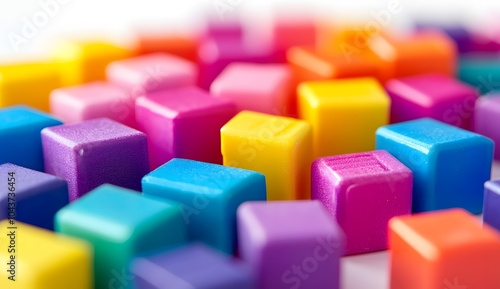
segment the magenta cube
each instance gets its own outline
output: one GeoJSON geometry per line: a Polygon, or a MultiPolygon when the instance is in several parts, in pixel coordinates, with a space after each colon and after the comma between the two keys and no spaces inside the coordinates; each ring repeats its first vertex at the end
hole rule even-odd
{"type": "Polygon", "coordinates": [[[59,118],[65,123],[72,123],[97,118],[108,118],[116,121],[131,127],[135,127],[134,100],[129,92],[121,87],[104,81],[97,81],[76,86],[61,88],[52,91],[50,98],[50,107],[51,113],[59,118]]]}
{"type": "Polygon", "coordinates": [[[240,63],[233,63],[226,67],[223,72],[219,75],[211,85],[210,92],[213,96],[229,100],[235,103],[238,111],[248,110],[276,115],[290,115],[292,109],[291,107],[294,101],[292,73],[289,67],[283,64],[262,64],[240,63]]]}
{"type": "Polygon", "coordinates": [[[387,228],[388,222],[392,217],[411,214],[413,175],[409,169],[386,151],[376,151],[319,158],[312,164],[312,199],[321,201],[333,219],[337,221],[346,234],[346,255],[382,250],[387,248],[387,228]]]}
{"type": "Polygon", "coordinates": [[[332,220],[320,202],[308,200],[304,201],[246,202],[238,207],[237,216],[239,247],[239,256],[250,265],[257,279],[257,288],[264,289],[285,289],[294,288],[339,289],[339,265],[340,257],[343,253],[344,241],[343,233],[336,222],[332,220]]]}
{"type": "Polygon", "coordinates": [[[493,94],[479,98],[476,104],[475,110],[474,125],[474,131],[480,134],[492,139],[495,143],[494,158],[500,161],[500,131],[499,127],[500,119],[500,94],[493,94]]]}
{"type": "Polygon", "coordinates": [[[469,129],[473,115],[475,103],[478,97],[478,93],[474,88],[451,77],[438,74],[425,74],[422,75],[393,79],[386,83],[386,89],[390,96],[391,100],[391,123],[403,122],[420,118],[429,117],[462,128],[469,129]]]}
{"type": "Polygon", "coordinates": [[[105,118],[100,118],[72,124],[66,124],[42,129],[42,142],[45,166],[45,172],[62,178],[68,181],[70,201],[73,201],[95,188],[106,183],[115,185],[134,190],[141,191],[141,178],[149,172],[149,164],[147,144],[147,138],[145,134],[119,123],[105,118]]]}
{"type": "Polygon", "coordinates": [[[236,107],[229,101],[212,97],[204,90],[194,87],[186,87],[150,93],[136,100],[136,117],[139,129],[147,134],[152,170],[174,158],[183,158],[212,163],[222,164],[222,157],[220,147],[220,128],[236,114],[236,107]]]}
{"type": "Polygon", "coordinates": [[[106,72],[107,79],[111,82],[128,89],[134,99],[145,93],[196,84],[198,77],[198,69],[195,63],[180,57],[171,54],[163,53],[154,53],[117,61],[113,62],[108,65],[106,72]]]}

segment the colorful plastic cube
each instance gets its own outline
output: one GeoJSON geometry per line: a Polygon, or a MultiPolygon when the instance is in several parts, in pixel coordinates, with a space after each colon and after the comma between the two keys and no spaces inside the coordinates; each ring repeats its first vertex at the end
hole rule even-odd
{"type": "Polygon", "coordinates": [[[337,224],[333,221],[319,201],[278,201],[276,202],[248,202],[241,205],[238,210],[239,256],[250,265],[256,277],[258,288],[267,289],[310,288],[321,289],[339,289],[339,260],[343,253],[344,243],[344,237],[342,231],[337,224]]]}
{"type": "Polygon", "coordinates": [[[187,34],[177,34],[165,32],[141,32],[137,37],[135,45],[136,54],[141,55],[156,53],[166,53],[178,56],[191,61],[196,61],[197,57],[198,40],[194,36],[187,34]]]}
{"type": "Polygon", "coordinates": [[[375,132],[378,127],[385,125],[389,122],[389,112],[390,100],[382,86],[374,78],[351,78],[353,79],[332,80],[302,83],[298,88],[298,97],[299,117],[312,125],[313,129],[314,158],[319,157],[374,150],[375,146],[375,132]]]}
{"type": "Polygon", "coordinates": [[[378,129],[376,134],[377,142],[377,149],[386,150],[393,155],[413,172],[414,179],[413,194],[413,212],[419,212],[459,207],[466,209],[475,214],[482,212],[483,196],[483,183],[490,179],[493,151],[493,142],[489,139],[474,133],[428,118],[416,120],[385,126],[378,129]]]}
{"type": "Polygon", "coordinates": [[[0,243],[5,247],[0,253],[3,268],[0,272],[0,287],[12,289],[65,289],[69,288],[80,289],[93,289],[92,248],[88,243],[78,239],[60,235],[47,230],[19,222],[11,225],[8,220],[0,221],[0,243]]]}
{"type": "Polygon", "coordinates": [[[142,181],[142,187],[144,195],[177,201],[181,204],[184,218],[188,226],[189,234],[191,239],[201,241],[227,254],[233,254],[237,243],[236,238],[236,209],[242,202],[266,200],[266,187],[264,174],[241,169],[183,159],[173,159],[144,177],[142,181]]]}
{"type": "Polygon", "coordinates": [[[106,66],[111,62],[127,58],[132,56],[132,52],[124,48],[109,42],[88,40],[67,40],[56,44],[52,53],[53,59],[58,63],[63,82],[63,86],[68,86],[81,84],[93,81],[102,80],[106,80],[106,66]]]}
{"type": "Polygon", "coordinates": [[[58,125],[62,123],[51,116],[28,107],[20,106],[15,106],[6,108],[0,109],[0,163],[12,163],[21,166],[39,171],[43,171],[44,167],[41,138],[40,133],[43,128],[58,125]]]}
{"type": "Polygon", "coordinates": [[[331,216],[342,228],[346,237],[346,244],[345,253],[349,255],[387,249],[387,224],[392,217],[411,214],[412,189],[413,181],[412,172],[400,162],[386,151],[373,151],[371,152],[335,156],[316,159],[312,166],[312,189],[311,198],[320,200],[331,216]]]}
{"type": "Polygon", "coordinates": [[[168,252],[164,252],[142,257],[136,258],[132,264],[131,269],[134,277],[136,289],[178,289],[182,288],[203,289],[252,289],[256,288],[254,285],[255,281],[248,265],[243,262],[234,260],[204,245],[198,244],[193,244],[168,252]]]}
{"type": "Polygon", "coordinates": [[[149,172],[147,141],[146,135],[129,127],[105,118],[99,118],[78,123],[56,126],[42,130],[42,138],[45,167],[46,172],[68,180],[70,201],[75,200],[101,184],[108,183],[131,189],[140,190],[142,177],[149,172]]]}
{"type": "Polygon", "coordinates": [[[20,64],[0,66],[0,108],[15,105],[27,105],[40,110],[49,112],[49,95],[52,90],[62,85],[61,76],[56,65],[47,63],[24,63],[20,64]]]}
{"type": "Polygon", "coordinates": [[[500,159],[500,132],[498,128],[498,124],[500,121],[500,94],[496,93],[498,94],[493,94],[486,97],[482,97],[477,100],[475,108],[474,121],[474,131],[480,134],[492,139],[495,143],[495,148],[494,155],[495,159],[500,159]]]}
{"type": "Polygon", "coordinates": [[[389,222],[390,229],[391,265],[390,289],[413,289],[474,288],[489,289],[498,288],[500,280],[497,269],[500,265],[500,235],[488,226],[484,227],[471,215],[460,209],[449,210],[395,218],[389,222]]]}
{"type": "Polygon", "coordinates": [[[160,91],[166,89],[195,85],[198,78],[198,70],[195,63],[174,55],[163,53],[155,53],[118,61],[111,63],[107,68],[107,77],[110,82],[125,88],[136,98],[148,92],[160,91]]]}
{"type": "Polygon", "coordinates": [[[482,93],[486,93],[498,90],[500,90],[500,57],[494,54],[477,55],[473,54],[468,56],[464,56],[459,59],[458,66],[458,78],[462,81],[472,85],[482,93]]]}
{"type": "Polygon", "coordinates": [[[267,195],[267,200],[282,200],[309,199],[310,193],[310,165],[312,161],[312,134],[310,125],[303,121],[290,118],[270,115],[247,111],[242,111],[221,128],[221,149],[223,157],[224,165],[246,169],[263,173],[266,177],[267,195]]]}
{"type": "Polygon", "coordinates": [[[393,123],[406,121],[425,117],[429,117],[456,126],[467,129],[470,128],[472,118],[475,104],[478,94],[474,88],[451,77],[438,74],[424,74],[420,75],[390,80],[387,82],[385,87],[391,98],[391,122],[393,123]]]}
{"type": "Polygon", "coordinates": [[[207,92],[195,87],[186,87],[150,93],[143,97],[138,98],[136,104],[136,116],[138,128],[148,135],[148,142],[152,169],[156,168],[173,158],[184,158],[213,163],[222,163],[222,158],[220,150],[220,128],[236,114],[236,107],[229,101],[211,97],[207,92]]]}
{"type": "Polygon", "coordinates": [[[216,97],[222,98],[234,102],[239,111],[248,110],[270,114],[279,115],[292,115],[296,108],[292,76],[291,70],[286,65],[280,64],[263,64],[235,63],[227,66],[221,74],[215,79],[210,88],[210,93],[216,97]]]}
{"type": "Polygon", "coordinates": [[[54,216],[57,211],[69,203],[68,186],[66,180],[47,174],[8,163],[0,164],[0,174],[5,177],[6,184],[5,193],[0,196],[0,208],[4,208],[0,211],[0,219],[14,219],[32,225],[50,230],[53,230],[54,216]]]}
{"type": "Polygon", "coordinates": [[[483,217],[483,222],[493,227],[498,230],[500,230],[500,180],[492,180],[486,182],[484,186],[484,194],[483,217]]]}
{"type": "Polygon", "coordinates": [[[429,73],[437,73],[451,76],[455,76],[455,66],[457,51],[455,43],[445,33],[437,31],[427,31],[423,32],[417,32],[410,35],[398,36],[394,36],[386,34],[380,34],[369,41],[369,48],[382,62],[386,64],[389,71],[390,78],[398,78],[415,75],[429,73]]]}
{"type": "Polygon", "coordinates": [[[134,100],[128,91],[120,87],[107,82],[99,81],[89,83],[70,87],[57,89],[52,91],[50,99],[51,113],[67,123],[78,122],[91,119],[105,117],[124,124],[131,127],[135,127],[135,115],[134,100]]]}
{"type": "Polygon", "coordinates": [[[93,261],[95,280],[95,288],[133,288],[133,282],[130,278],[129,263],[135,255],[168,247],[184,244],[187,240],[186,227],[178,204],[159,201],[143,197],[137,192],[110,185],[102,185],[83,197],[67,206],[58,212],[55,218],[56,232],[85,240],[91,244],[94,252],[93,261]]]}

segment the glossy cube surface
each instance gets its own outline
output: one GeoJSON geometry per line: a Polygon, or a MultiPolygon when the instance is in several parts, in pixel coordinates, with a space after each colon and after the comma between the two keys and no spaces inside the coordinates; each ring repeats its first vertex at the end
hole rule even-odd
{"type": "Polygon", "coordinates": [[[475,108],[474,127],[474,131],[480,134],[492,139],[495,143],[495,148],[494,155],[495,159],[500,159],[500,132],[498,129],[498,124],[500,121],[500,95],[498,93],[479,98],[476,104],[475,108]]]}

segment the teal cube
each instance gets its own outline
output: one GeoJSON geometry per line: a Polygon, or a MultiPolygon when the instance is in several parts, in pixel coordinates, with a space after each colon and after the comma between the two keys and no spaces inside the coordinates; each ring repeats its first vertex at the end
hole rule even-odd
{"type": "Polygon", "coordinates": [[[5,163],[11,163],[20,166],[38,171],[43,171],[44,167],[41,137],[41,130],[46,127],[55,126],[63,123],[49,115],[25,106],[14,106],[0,109],[0,164],[5,163]]]}
{"type": "Polygon", "coordinates": [[[188,227],[188,234],[192,240],[201,241],[224,253],[233,254],[237,242],[236,237],[236,212],[239,205],[247,201],[266,200],[265,176],[258,172],[184,159],[175,158],[143,177],[142,183],[143,195],[150,197],[157,197],[167,200],[173,200],[182,204],[181,208],[184,220],[188,227]]]}
{"type": "Polygon", "coordinates": [[[500,90],[500,57],[495,55],[487,54],[483,55],[479,54],[460,58],[458,65],[458,73],[459,79],[469,84],[474,86],[483,94],[494,91],[500,90]]]}
{"type": "Polygon", "coordinates": [[[424,118],[416,120],[398,123],[380,127],[376,133],[376,149],[388,151],[413,172],[413,212],[420,212],[456,208],[463,208],[474,214],[481,213],[483,205],[483,184],[490,179],[493,156],[493,141],[478,134],[428,118],[424,118]]]}
{"type": "Polygon", "coordinates": [[[187,228],[182,216],[179,204],[146,198],[137,192],[119,187],[106,184],[97,188],[60,210],[55,216],[55,228],[57,232],[82,239],[88,241],[94,248],[95,288],[133,288],[133,281],[126,277],[131,276],[128,270],[129,263],[134,256],[155,250],[183,244],[187,242],[187,228]]]}

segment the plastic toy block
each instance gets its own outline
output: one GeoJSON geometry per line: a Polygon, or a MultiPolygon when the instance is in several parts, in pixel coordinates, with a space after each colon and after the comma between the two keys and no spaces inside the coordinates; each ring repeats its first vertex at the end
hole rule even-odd
{"type": "Polygon", "coordinates": [[[329,53],[319,52],[314,49],[305,47],[293,47],[288,50],[287,55],[287,60],[294,72],[295,81],[297,84],[301,82],[308,81],[322,80],[342,78],[367,77],[376,77],[379,81],[383,81],[381,76],[380,69],[375,61],[362,55],[354,55],[347,57],[341,53],[329,53]]]}
{"type": "Polygon", "coordinates": [[[50,230],[53,230],[53,219],[56,212],[69,203],[68,190],[68,186],[66,181],[57,177],[8,163],[0,165],[0,174],[5,177],[6,184],[5,193],[0,196],[0,208],[4,208],[0,211],[0,219],[14,219],[32,225],[50,230]]]}
{"type": "Polygon", "coordinates": [[[493,143],[489,138],[428,118],[416,120],[385,126],[378,129],[376,135],[377,149],[386,150],[409,168],[413,173],[414,178],[413,191],[413,212],[419,212],[451,208],[463,208],[477,215],[482,211],[483,197],[483,183],[490,179],[493,151],[493,143]]]}
{"type": "Polygon", "coordinates": [[[373,150],[375,146],[375,132],[377,128],[388,123],[390,100],[383,88],[375,79],[369,78],[351,78],[353,79],[332,80],[302,83],[298,88],[298,97],[299,117],[312,125],[313,129],[314,158],[320,157],[373,150]]]}
{"type": "Polygon", "coordinates": [[[196,65],[192,62],[174,55],[162,53],[156,53],[113,62],[107,67],[107,77],[110,82],[123,87],[130,91],[133,97],[136,98],[150,92],[158,91],[166,89],[195,85],[198,77],[198,71],[196,65]]]}
{"type": "Polygon", "coordinates": [[[51,113],[67,123],[72,123],[97,118],[105,117],[124,124],[131,127],[135,127],[135,101],[128,91],[120,87],[107,82],[99,81],[89,83],[70,87],[55,89],[51,94],[50,101],[51,113]]]}
{"type": "Polygon", "coordinates": [[[41,138],[40,133],[43,128],[52,126],[61,125],[60,121],[46,114],[25,106],[16,106],[0,109],[0,163],[12,163],[21,166],[39,171],[43,171],[44,167],[41,138]]]}
{"type": "Polygon", "coordinates": [[[186,227],[178,204],[159,201],[143,197],[139,193],[110,185],[102,185],[83,197],[67,206],[58,212],[55,218],[55,225],[57,232],[85,240],[92,245],[94,252],[94,262],[95,288],[133,288],[133,282],[128,278],[117,278],[117,276],[129,276],[129,262],[137,255],[171,246],[183,245],[187,240],[186,227]]]}
{"type": "Polygon", "coordinates": [[[474,88],[451,77],[438,74],[422,74],[424,75],[413,76],[391,80],[387,82],[385,88],[391,98],[391,123],[401,122],[426,117],[430,117],[443,122],[466,129],[470,128],[473,117],[475,103],[478,97],[478,93],[474,88]]]}
{"type": "Polygon", "coordinates": [[[225,18],[223,19],[219,17],[209,17],[205,22],[203,31],[202,32],[202,38],[205,39],[213,38],[218,39],[229,38],[238,39],[242,40],[244,36],[244,29],[242,21],[236,18],[225,18]]]}
{"type": "Polygon", "coordinates": [[[391,78],[398,78],[428,73],[437,73],[451,76],[455,76],[455,66],[457,50],[455,43],[444,33],[437,31],[427,31],[423,32],[417,32],[411,35],[402,36],[398,37],[385,34],[381,34],[376,37],[373,37],[369,43],[370,50],[384,62],[389,65],[391,78]]]}
{"type": "Polygon", "coordinates": [[[483,217],[483,221],[487,224],[500,231],[500,208],[499,210],[500,202],[500,180],[492,180],[486,182],[484,186],[484,194],[483,217]]]}
{"type": "Polygon", "coordinates": [[[238,209],[237,215],[238,219],[239,256],[251,266],[253,273],[256,277],[258,288],[267,289],[310,288],[321,289],[339,289],[339,260],[343,253],[344,243],[344,235],[338,225],[333,221],[319,201],[278,201],[276,202],[248,202],[241,205],[238,209]]]}
{"type": "Polygon", "coordinates": [[[267,200],[284,200],[309,199],[310,191],[310,165],[312,161],[312,137],[311,126],[306,122],[290,118],[270,115],[247,111],[242,111],[221,128],[221,149],[224,161],[224,165],[246,169],[263,173],[266,178],[267,200]]]}
{"type": "Polygon", "coordinates": [[[46,172],[62,178],[68,180],[70,201],[73,201],[102,184],[107,183],[116,185],[131,189],[140,190],[142,177],[149,172],[147,141],[146,135],[129,127],[105,118],[101,118],[77,123],[51,127],[42,130],[42,141],[46,172]]]}
{"type": "Polygon", "coordinates": [[[500,90],[500,57],[489,54],[476,54],[460,57],[458,64],[458,76],[460,80],[473,86],[482,93],[486,93],[498,90],[500,90]]]}
{"type": "Polygon", "coordinates": [[[191,239],[201,241],[225,253],[232,255],[236,246],[236,209],[242,203],[248,201],[266,201],[266,187],[264,175],[257,172],[183,159],[173,159],[144,177],[142,181],[143,192],[146,197],[150,196],[173,200],[181,203],[181,207],[185,221],[188,226],[189,234],[191,239]]]}
{"type": "Polygon", "coordinates": [[[444,33],[453,40],[457,47],[458,53],[467,53],[474,52],[475,48],[474,34],[465,27],[460,25],[445,25],[434,23],[417,23],[415,28],[419,31],[434,30],[439,30],[444,33]]]}
{"type": "Polygon", "coordinates": [[[321,201],[333,219],[337,221],[345,233],[346,239],[345,253],[349,255],[387,249],[387,224],[392,217],[411,214],[413,176],[411,171],[386,151],[373,151],[371,152],[335,156],[316,159],[312,166],[312,198],[321,201]]]}
{"type": "Polygon", "coordinates": [[[93,81],[102,80],[106,80],[106,66],[111,62],[131,57],[133,53],[125,48],[116,45],[112,43],[101,41],[79,40],[67,40],[56,44],[52,53],[52,58],[58,63],[63,82],[63,86],[68,86],[81,84],[93,81]]]}
{"type": "Polygon", "coordinates": [[[6,247],[0,251],[0,258],[4,269],[0,271],[0,287],[12,289],[65,289],[69,288],[78,289],[91,289],[93,281],[92,262],[92,250],[89,244],[75,238],[59,235],[47,230],[19,222],[11,225],[8,220],[0,221],[0,243],[6,247]]]}
{"type": "Polygon", "coordinates": [[[138,98],[136,102],[136,117],[139,129],[148,135],[148,140],[151,164],[152,169],[156,168],[173,158],[184,158],[213,163],[222,163],[222,158],[220,150],[220,128],[236,114],[236,109],[232,102],[212,97],[206,92],[193,86],[150,93],[143,97],[138,98]]]}
{"type": "Polygon", "coordinates": [[[48,112],[49,110],[49,95],[52,90],[62,85],[62,81],[57,66],[53,64],[37,63],[25,63],[21,64],[0,66],[0,108],[16,105],[26,105],[48,112]]]}
{"type": "Polygon", "coordinates": [[[474,124],[474,131],[480,134],[492,139],[495,143],[495,148],[494,155],[495,159],[500,159],[500,132],[498,129],[498,124],[500,121],[500,93],[493,94],[483,97],[479,98],[476,103],[475,109],[474,124]]]}
{"type": "Polygon", "coordinates": [[[497,269],[500,264],[500,235],[488,226],[484,227],[471,215],[460,209],[449,210],[395,218],[389,222],[391,255],[390,289],[411,289],[474,288],[490,289],[497,288],[500,284],[500,277],[497,269]]]}
{"type": "Polygon", "coordinates": [[[273,54],[264,50],[256,45],[252,46],[245,43],[238,37],[220,37],[207,39],[201,42],[198,52],[198,62],[200,70],[199,86],[208,90],[214,79],[223,71],[225,67],[231,63],[236,62],[265,63],[273,62],[273,54]]]}
{"type": "Polygon", "coordinates": [[[315,45],[317,40],[316,37],[317,32],[315,22],[307,18],[295,19],[288,19],[284,18],[275,20],[269,32],[262,32],[264,36],[269,34],[271,46],[276,56],[276,61],[282,62],[286,62],[286,53],[288,49],[294,46],[311,46],[315,45]]]}
{"type": "Polygon", "coordinates": [[[279,115],[292,115],[296,109],[293,83],[291,70],[286,65],[280,64],[263,64],[235,63],[227,66],[221,74],[215,79],[210,88],[211,94],[217,97],[229,100],[235,103],[239,111],[248,110],[270,114],[279,115]]]}
{"type": "Polygon", "coordinates": [[[135,282],[135,289],[179,289],[183,288],[202,289],[254,289],[254,279],[251,273],[249,266],[243,262],[234,260],[204,245],[198,244],[191,244],[166,253],[158,253],[153,255],[136,258],[131,266],[135,282]]]}
{"type": "Polygon", "coordinates": [[[197,57],[198,41],[194,36],[192,36],[185,34],[159,33],[142,33],[137,36],[136,44],[136,54],[141,55],[155,53],[166,53],[180,57],[195,62],[197,57]]]}

